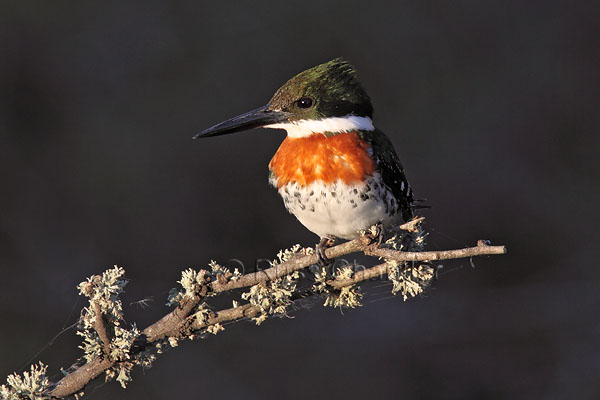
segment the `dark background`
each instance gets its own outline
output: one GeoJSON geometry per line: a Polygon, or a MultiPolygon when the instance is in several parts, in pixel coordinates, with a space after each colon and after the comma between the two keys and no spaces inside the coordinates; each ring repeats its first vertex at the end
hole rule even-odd
{"type": "Polygon", "coordinates": [[[599,114],[599,17],[596,2],[396,2],[393,6],[375,1],[244,3],[236,5],[146,1],[142,4],[5,1],[0,7],[0,269],[0,378],[39,359],[49,364],[53,376],[82,354],[72,329],[52,341],[64,327],[74,323],[84,302],[76,296],[76,283],[115,264],[125,266],[130,283],[125,296],[127,318],[142,328],[166,312],[165,298],[184,268],[237,258],[249,265],[293,244],[313,245],[318,239],[286,212],[279,197],[267,184],[267,164],[284,136],[283,132],[261,130],[198,142],[190,140],[194,133],[224,119],[262,105],[283,82],[301,70],[341,55],[353,63],[376,108],[375,123],[393,140],[418,197],[427,198],[433,209],[426,211],[429,249],[456,248],[484,239],[508,246],[508,255],[476,259],[474,270],[466,260],[446,262],[439,280],[427,295],[405,303],[378,282],[367,287],[364,307],[343,312],[318,305],[292,313],[293,319],[271,319],[259,328],[247,322],[232,325],[216,337],[184,344],[162,356],[150,371],[137,371],[128,390],[98,380],[88,387],[89,398],[367,398],[599,398],[600,335],[597,257],[599,114]],[[131,308],[128,303],[152,296],[150,309],[131,308]]]}

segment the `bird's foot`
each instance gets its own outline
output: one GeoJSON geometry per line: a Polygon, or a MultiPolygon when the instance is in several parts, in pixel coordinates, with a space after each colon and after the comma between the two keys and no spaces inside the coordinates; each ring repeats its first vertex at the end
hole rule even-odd
{"type": "Polygon", "coordinates": [[[334,244],[335,244],[335,239],[330,237],[323,237],[317,245],[315,249],[317,257],[317,262],[319,266],[324,267],[328,265],[333,261],[326,256],[326,250],[334,244]]]}
{"type": "Polygon", "coordinates": [[[377,248],[382,244],[385,234],[385,230],[382,223],[379,222],[366,232],[365,235],[367,237],[371,240],[370,246],[377,248]]]}

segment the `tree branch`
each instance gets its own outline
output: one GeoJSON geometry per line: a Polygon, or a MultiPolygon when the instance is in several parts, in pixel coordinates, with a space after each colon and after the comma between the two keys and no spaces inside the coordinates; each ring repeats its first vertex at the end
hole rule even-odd
{"type": "MultiPolygon", "coordinates": [[[[168,338],[179,339],[188,337],[199,331],[221,323],[255,317],[265,311],[260,306],[249,303],[235,307],[218,311],[207,311],[206,318],[197,318],[198,306],[205,296],[235,289],[262,284],[287,276],[316,263],[317,259],[315,254],[296,255],[288,260],[265,270],[247,274],[233,279],[220,278],[202,284],[197,292],[190,296],[185,296],[174,310],[143,330],[141,338],[136,341],[129,353],[139,354],[150,346],[168,338]]],[[[415,262],[453,259],[485,255],[505,254],[506,250],[504,246],[489,246],[485,241],[479,241],[477,246],[462,249],[420,252],[407,252],[384,248],[374,248],[371,240],[366,235],[327,249],[326,256],[332,259],[356,252],[362,252],[367,255],[383,258],[386,262],[362,270],[354,271],[350,277],[327,279],[324,284],[335,290],[340,290],[370,279],[387,274],[393,264],[389,261],[402,262],[415,262]]],[[[108,357],[97,357],[76,369],[49,388],[47,394],[52,397],[61,398],[79,392],[93,379],[119,362],[108,357]]],[[[105,343],[110,343],[104,324],[100,323],[94,326],[105,345],[104,350],[108,354],[105,343]]],[[[409,230],[413,229],[421,220],[403,225],[404,229],[409,230]]],[[[308,296],[318,294],[312,289],[307,292],[308,296]]],[[[102,315],[95,307],[96,317],[101,319],[102,315]]]]}
{"type": "Polygon", "coordinates": [[[103,350],[106,357],[110,359],[110,344],[111,342],[108,335],[104,321],[103,316],[100,305],[97,301],[92,301],[92,304],[95,316],[94,329],[98,334],[100,338],[103,345],[103,350]]]}
{"type": "MultiPolygon", "coordinates": [[[[239,288],[252,286],[259,283],[274,280],[317,263],[318,259],[316,254],[309,254],[311,255],[298,256],[293,259],[277,265],[268,269],[247,274],[237,280],[224,283],[213,282],[211,286],[213,292],[221,292],[239,288]]],[[[351,253],[363,251],[372,244],[372,240],[368,236],[364,235],[355,239],[330,248],[326,249],[326,256],[331,260],[351,253]]],[[[415,232],[417,227],[424,219],[422,216],[414,219],[399,226],[398,229],[410,232],[415,232]]]]}
{"type": "Polygon", "coordinates": [[[375,256],[382,258],[401,262],[410,261],[414,262],[437,261],[441,260],[465,258],[483,255],[497,255],[506,253],[506,248],[503,246],[492,246],[488,245],[483,241],[479,241],[477,246],[462,249],[439,251],[409,252],[404,252],[383,248],[365,249],[364,254],[375,256]]]}

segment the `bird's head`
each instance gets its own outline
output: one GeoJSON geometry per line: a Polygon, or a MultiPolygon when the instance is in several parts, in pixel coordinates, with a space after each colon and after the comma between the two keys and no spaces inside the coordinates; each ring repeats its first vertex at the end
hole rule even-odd
{"type": "Polygon", "coordinates": [[[313,133],[340,132],[360,129],[365,130],[373,130],[371,118],[374,111],[370,99],[357,79],[355,69],[340,57],[306,70],[293,77],[277,90],[267,105],[243,114],[213,126],[197,134],[195,138],[217,136],[262,127],[288,130],[288,135],[294,137],[307,136],[313,133]]]}

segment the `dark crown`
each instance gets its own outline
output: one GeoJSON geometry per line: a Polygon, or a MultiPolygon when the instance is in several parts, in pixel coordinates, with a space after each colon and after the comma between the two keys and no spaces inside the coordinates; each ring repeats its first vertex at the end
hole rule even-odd
{"type": "Polygon", "coordinates": [[[372,117],[373,109],[370,99],[357,79],[355,69],[347,62],[339,57],[330,61],[305,70],[292,78],[280,87],[269,102],[269,109],[291,113],[290,120],[319,119],[349,115],[372,117]]]}

